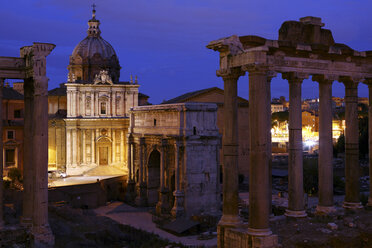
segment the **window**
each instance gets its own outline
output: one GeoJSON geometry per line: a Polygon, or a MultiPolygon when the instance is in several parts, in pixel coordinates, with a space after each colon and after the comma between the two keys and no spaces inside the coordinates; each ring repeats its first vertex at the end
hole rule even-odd
{"type": "Polygon", "coordinates": [[[156,126],[156,122],[157,122],[155,118],[154,120],[154,126],[156,126]]]}
{"type": "Polygon", "coordinates": [[[7,133],[7,139],[10,140],[14,139],[15,135],[15,131],[13,130],[8,130],[7,133]]]}
{"type": "Polygon", "coordinates": [[[15,164],[15,149],[6,149],[5,152],[5,162],[7,167],[10,166],[14,166],[15,164]]]}
{"type": "Polygon", "coordinates": [[[14,110],[14,118],[21,118],[21,110],[14,110]]]}
{"type": "Polygon", "coordinates": [[[101,111],[100,111],[102,115],[106,115],[106,103],[105,102],[101,102],[101,111]]]}

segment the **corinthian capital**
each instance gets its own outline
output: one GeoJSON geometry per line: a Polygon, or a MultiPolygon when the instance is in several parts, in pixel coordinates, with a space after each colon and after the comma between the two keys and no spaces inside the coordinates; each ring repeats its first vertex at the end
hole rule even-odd
{"type": "Polygon", "coordinates": [[[326,74],[328,75],[317,74],[312,76],[312,81],[313,81],[324,84],[332,84],[334,80],[335,81],[338,80],[338,76],[336,75],[326,74]]]}
{"type": "Polygon", "coordinates": [[[267,75],[269,71],[270,71],[268,66],[266,64],[258,63],[250,63],[252,64],[247,64],[242,66],[242,70],[247,71],[251,74],[265,74],[267,75]]]}
{"type": "Polygon", "coordinates": [[[235,79],[237,80],[240,76],[244,76],[245,74],[246,73],[239,68],[230,68],[228,69],[221,69],[216,71],[216,75],[223,78],[224,80],[229,79],[235,79]]]}
{"type": "Polygon", "coordinates": [[[309,76],[310,75],[306,73],[294,72],[285,72],[287,73],[282,73],[282,79],[288,80],[289,83],[302,83],[303,80],[308,78],[309,76]]]}

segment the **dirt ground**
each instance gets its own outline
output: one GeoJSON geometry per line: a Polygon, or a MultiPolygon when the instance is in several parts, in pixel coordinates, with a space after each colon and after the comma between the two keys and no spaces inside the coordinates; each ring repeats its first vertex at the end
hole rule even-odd
{"type": "Polygon", "coordinates": [[[271,223],[271,226],[274,233],[278,235],[281,247],[286,248],[293,248],[291,247],[301,248],[372,248],[372,211],[363,209],[356,211],[347,211],[340,208],[337,212],[329,216],[315,215],[313,210],[308,212],[309,216],[305,218],[295,219],[291,219],[284,217],[276,217],[278,220],[271,223]]]}

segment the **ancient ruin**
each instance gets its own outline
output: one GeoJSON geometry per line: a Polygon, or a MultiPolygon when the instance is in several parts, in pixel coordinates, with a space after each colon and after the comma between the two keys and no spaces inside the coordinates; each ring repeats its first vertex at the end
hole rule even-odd
{"type": "MultiPolygon", "coordinates": [[[[277,238],[270,230],[269,221],[271,198],[271,146],[270,127],[271,123],[270,98],[270,81],[279,72],[289,83],[290,112],[289,123],[289,201],[286,215],[290,217],[306,217],[303,196],[302,142],[301,127],[301,82],[312,75],[312,80],[319,83],[320,110],[319,115],[319,201],[317,212],[328,213],[334,211],[333,200],[332,135],[332,116],[331,109],[332,83],[337,80],[345,85],[346,117],[345,173],[346,179],[346,194],[343,207],[353,209],[361,208],[359,197],[359,187],[357,89],[358,83],[364,83],[369,86],[370,98],[369,119],[372,120],[372,55],[370,51],[359,52],[343,44],[335,43],[331,31],[324,28],[320,18],[308,16],[296,21],[286,21],[280,27],[278,40],[270,40],[256,36],[232,36],[210,42],[207,48],[220,52],[220,67],[217,71],[217,76],[223,77],[225,94],[225,131],[223,137],[223,151],[224,155],[223,168],[224,179],[223,190],[223,215],[220,221],[218,231],[218,247],[229,247],[233,244],[240,247],[277,247],[277,238]],[[244,228],[238,215],[237,152],[237,80],[247,72],[249,77],[250,139],[249,225],[244,228]]],[[[372,126],[370,121],[369,128],[370,145],[372,142],[372,126]]],[[[372,205],[372,199],[370,194],[368,205],[372,205]]],[[[370,154],[372,154],[372,144],[370,146],[370,154]]],[[[370,155],[370,167],[372,162],[370,155]]]]}
{"type": "MultiPolygon", "coordinates": [[[[31,46],[27,46],[20,49],[20,58],[8,57],[0,57],[0,87],[3,87],[4,79],[24,79],[25,104],[24,119],[24,161],[28,161],[24,165],[23,215],[21,221],[24,225],[31,228],[34,238],[36,247],[40,245],[52,246],[54,242],[54,237],[48,223],[48,122],[48,79],[46,76],[46,58],[54,48],[55,44],[41,43],[35,43],[31,46]]],[[[2,223],[3,215],[2,210],[3,192],[3,178],[1,175],[0,184],[0,218],[2,223]]],[[[2,150],[2,127],[0,126],[1,139],[0,150],[2,150]]],[[[2,101],[0,97],[0,110],[2,101]]],[[[2,165],[0,171],[2,176],[2,165]]]]}

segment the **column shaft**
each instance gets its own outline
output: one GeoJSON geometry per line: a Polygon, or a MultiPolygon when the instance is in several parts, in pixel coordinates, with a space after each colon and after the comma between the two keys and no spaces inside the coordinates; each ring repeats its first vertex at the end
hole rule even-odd
{"type": "Polygon", "coordinates": [[[162,190],[165,186],[165,148],[163,144],[161,147],[160,168],[160,190],[162,190]]]}
{"type": "Polygon", "coordinates": [[[83,161],[83,164],[86,164],[86,131],[85,129],[81,129],[82,133],[82,151],[83,155],[82,153],[83,157],[82,155],[83,159],[82,157],[83,161]]]}
{"type": "Polygon", "coordinates": [[[267,79],[267,71],[263,68],[256,68],[253,70],[249,71],[249,95],[250,105],[249,109],[250,131],[250,142],[251,148],[250,155],[249,186],[250,190],[249,199],[249,225],[248,232],[254,235],[270,235],[271,233],[269,226],[269,207],[271,199],[271,194],[269,174],[270,166],[270,158],[267,152],[271,142],[268,134],[270,131],[268,122],[272,122],[267,113],[270,103],[268,94],[270,94],[269,87],[269,83],[267,79]]]}
{"type": "Polygon", "coordinates": [[[139,158],[140,162],[139,171],[139,184],[143,183],[143,146],[144,146],[143,142],[140,141],[140,148],[139,153],[140,151],[139,158]]]}
{"type": "Polygon", "coordinates": [[[72,132],[72,148],[73,146],[72,153],[72,163],[75,167],[77,163],[77,129],[75,128],[71,130],[72,132]]]}
{"type": "Polygon", "coordinates": [[[129,177],[129,181],[133,180],[132,179],[132,151],[131,153],[132,149],[131,150],[132,145],[129,137],[128,139],[128,154],[127,152],[128,160],[128,165],[129,177]]]}
{"type": "Polygon", "coordinates": [[[71,154],[71,148],[72,150],[71,141],[71,129],[66,128],[66,165],[69,166],[70,166],[72,161],[71,154]]]}
{"type": "Polygon", "coordinates": [[[48,78],[44,77],[37,78],[36,76],[34,83],[35,87],[33,109],[32,113],[33,131],[32,143],[33,145],[33,157],[32,155],[34,170],[34,187],[33,210],[33,233],[43,239],[48,239],[48,242],[55,242],[49,226],[48,219],[48,97],[47,92],[48,78]]]}
{"type": "Polygon", "coordinates": [[[333,172],[332,159],[333,155],[332,136],[332,106],[331,102],[332,94],[332,81],[320,81],[319,84],[319,155],[318,159],[319,183],[319,194],[318,192],[319,198],[318,211],[322,212],[322,210],[326,212],[333,209],[333,172]]]}
{"type": "Polygon", "coordinates": [[[224,115],[223,142],[223,215],[220,221],[219,225],[238,225],[241,221],[238,215],[238,140],[237,103],[237,82],[241,73],[237,72],[222,76],[224,81],[224,115]]]}
{"type": "Polygon", "coordinates": [[[346,178],[345,189],[346,193],[345,198],[344,207],[348,208],[361,207],[359,196],[360,187],[359,182],[359,135],[358,112],[358,88],[357,90],[358,83],[347,81],[349,82],[344,82],[345,86],[345,122],[346,126],[345,133],[345,180],[346,178]]]}
{"type": "Polygon", "coordinates": [[[33,113],[33,100],[34,88],[32,80],[26,78],[24,81],[24,145],[24,152],[23,159],[24,163],[23,168],[23,183],[24,187],[23,194],[23,209],[21,221],[23,225],[30,227],[32,226],[33,212],[34,185],[34,173],[33,158],[33,145],[32,141],[33,133],[34,132],[32,119],[33,113]]]}
{"type": "Polygon", "coordinates": [[[120,130],[120,161],[122,165],[124,161],[124,131],[122,130],[120,130]]]}
{"type": "Polygon", "coordinates": [[[369,142],[369,182],[370,187],[369,192],[370,192],[367,205],[370,207],[372,207],[372,83],[370,83],[368,84],[369,94],[369,100],[368,123],[369,142]]]}
{"type": "Polygon", "coordinates": [[[91,129],[91,163],[94,164],[95,162],[95,133],[94,129],[91,129]]]}
{"type": "Polygon", "coordinates": [[[302,79],[293,78],[295,79],[289,79],[289,99],[290,103],[289,112],[289,146],[288,187],[289,198],[288,205],[288,209],[285,215],[296,217],[302,217],[306,216],[304,209],[304,204],[303,175],[303,155],[302,132],[302,121],[301,98],[301,87],[302,79]]]}
{"type": "Polygon", "coordinates": [[[116,151],[116,135],[115,131],[116,133],[115,129],[113,129],[111,130],[112,138],[112,161],[111,159],[112,163],[115,163],[116,151]]]}
{"type": "Polygon", "coordinates": [[[0,228],[2,228],[4,224],[3,209],[3,169],[4,165],[3,160],[3,131],[2,112],[2,106],[3,92],[2,94],[4,79],[0,78],[0,228]]]}

